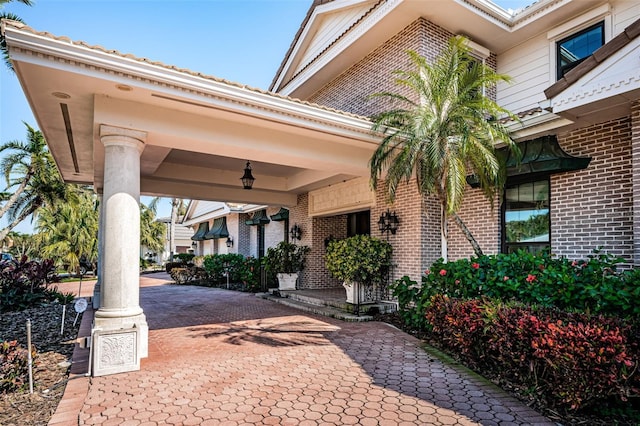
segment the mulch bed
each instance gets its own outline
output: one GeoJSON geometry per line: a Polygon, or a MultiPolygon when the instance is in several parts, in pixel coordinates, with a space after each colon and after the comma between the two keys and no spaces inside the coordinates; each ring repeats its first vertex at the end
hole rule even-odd
{"type": "Polygon", "coordinates": [[[72,303],[66,306],[64,334],[60,335],[63,306],[55,302],[43,307],[30,309],[20,312],[2,314],[0,321],[0,340],[16,340],[26,348],[27,343],[26,320],[31,319],[32,343],[37,351],[33,372],[34,393],[30,395],[28,387],[25,391],[0,395],[0,426],[19,425],[47,425],[63,395],[69,374],[71,359],[82,316],[81,314],[73,326],[76,315],[72,303]]]}

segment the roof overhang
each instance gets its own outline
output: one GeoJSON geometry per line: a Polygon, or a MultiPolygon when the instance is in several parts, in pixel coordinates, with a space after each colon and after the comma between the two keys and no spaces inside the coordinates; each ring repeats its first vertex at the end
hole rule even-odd
{"type": "Polygon", "coordinates": [[[36,31],[19,23],[7,21],[2,26],[15,70],[36,119],[65,181],[92,184],[100,192],[103,185],[104,151],[99,135],[100,125],[107,125],[145,132],[147,136],[141,158],[140,193],[149,195],[258,204],[296,205],[298,194],[358,176],[368,176],[368,161],[380,139],[371,133],[371,123],[364,118],[182,69],[36,31]],[[256,181],[252,190],[242,190],[240,179],[246,160],[251,160],[256,181]]]}
{"type": "Polygon", "coordinates": [[[597,123],[629,115],[632,103],[640,99],[640,19],[628,27],[621,33],[568,73],[560,80],[545,91],[548,101],[548,110],[581,126],[597,123]]]}
{"type": "Polygon", "coordinates": [[[548,29],[562,23],[581,12],[605,3],[607,0],[540,0],[518,13],[510,13],[487,0],[449,0],[427,1],[403,0],[336,0],[331,2],[315,1],[305,19],[271,85],[271,89],[286,95],[305,99],[325,85],[417,19],[424,18],[455,34],[462,34],[493,52],[499,54],[518,45],[548,29]]]}

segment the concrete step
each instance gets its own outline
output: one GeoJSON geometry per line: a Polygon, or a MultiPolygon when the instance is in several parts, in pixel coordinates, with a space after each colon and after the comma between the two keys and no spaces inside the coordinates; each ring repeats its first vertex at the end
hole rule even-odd
{"type": "Polygon", "coordinates": [[[307,312],[315,314],[334,318],[349,322],[359,322],[372,321],[374,316],[366,315],[356,315],[352,313],[329,306],[321,306],[316,304],[308,303],[288,297],[282,297],[269,293],[259,293],[258,296],[271,301],[278,303],[307,312]]]}

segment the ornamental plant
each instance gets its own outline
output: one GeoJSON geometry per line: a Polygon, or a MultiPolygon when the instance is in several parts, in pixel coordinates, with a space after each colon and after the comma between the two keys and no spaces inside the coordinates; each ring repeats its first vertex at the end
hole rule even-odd
{"type": "MultiPolygon", "coordinates": [[[[4,341],[0,342],[0,394],[9,393],[14,392],[18,390],[23,389],[28,381],[28,350],[20,345],[14,340],[12,341],[4,341]]],[[[32,358],[36,358],[36,352],[35,347],[32,347],[32,358]]]]}
{"type": "Polygon", "coordinates": [[[341,240],[333,240],[329,243],[324,257],[327,269],[336,278],[345,282],[356,282],[367,285],[378,284],[382,283],[390,265],[392,253],[392,246],[386,241],[367,235],[357,235],[341,240]]]}
{"type": "Polygon", "coordinates": [[[486,374],[530,390],[534,397],[544,401],[547,406],[574,412],[584,408],[605,406],[611,401],[623,402],[640,396],[640,374],[638,370],[640,359],[638,327],[630,321],[595,315],[563,312],[555,309],[528,306],[517,303],[505,303],[485,298],[470,300],[455,299],[440,295],[433,297],[424,314],[431,327],[431,334],[447,350],[456,354],[469,366],[486,374]]]}
{"type": "Polygon", "coordinates": [[[292,244],[286,241],[282,241],[275,246],[268,248],[265,260],[264,260],[266,269],[272,273],[298,273],[305,267],[306,257],[310,250],[308,246],[292,244]]]}
{"type": "MultiPolygon", "coordinates": [[[[414,301],[421,305],[427,304],[431,296],[442,294],[453,298],[472,299],[482,297],[489,297],[504,301],[516,300],[523,303],[584,312],[598,313],[629,317],[640,315],[640,271],[634,270],[617,273],[617,266],[623,260],[596,250],[585,260],[571,260],[564,258],[556,258],[547,253],[534,254],[523,252],[485,256],[445,263],[441,260],[436,261],[422,276],[422,288],[414,295],[421,300],[414,301]]],[[[395,285],[401,287],[406,284],[400,282],[395,285]]]]}

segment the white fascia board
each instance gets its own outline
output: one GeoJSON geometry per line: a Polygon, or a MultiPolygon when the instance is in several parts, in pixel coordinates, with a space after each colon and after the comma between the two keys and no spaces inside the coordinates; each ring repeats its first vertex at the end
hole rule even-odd
{"type": "Polygon", "coordinates": [[[183,225],[188,226],[208,221],[219,217],[224,216],[230,213],[230,209],[225,205],[225,206],[217,209],[213,211],[188,220],[183,222],[183,225]]]}
{"type": "Polygon", "coordinates": [[[338,40],[325,51],[304,70],[278,91],[285,95],[293,93],[299,87],[315,75],[330,62],[341,54],[359,38],[364,34],[373,28],[385,17],[397,7],[402,4],[404,0],[389,0],[377,8],[373,13],[369,15],[352,30],[343,37],[338,40]]]}
{"type": "MultiPolygon", "coordinates": [[[[15,47],[81,64],[85,67],[94,67],[158,83],[154,87],[155,91],[167,90],[164,85],[172,86],[186,93],[197,92],[232,103],[238,108],[237,104],[248,105],[253,117],[272,119],[275,112],[279,121],[291,124],[303,125],[307,128],[350,138],[364,139],[377,144],[379,139],[371,134],[371,122],[367,119],[318,107],[270,93],[254,90],[224,82],[214,80],[111,53],[104,52],[71,42],[63,41],[21,30],[8,26],[6,33],[7,41],[10,47],[15,47]]],[[[56,61],[48,60],[37,55],[20,55],[21,60],[51,67],[54,62],[57,68],[69,69],[70,65],[56,61]]],[[[211,104],[211,98],[206,98],[201,102],[211,104]]]]}

